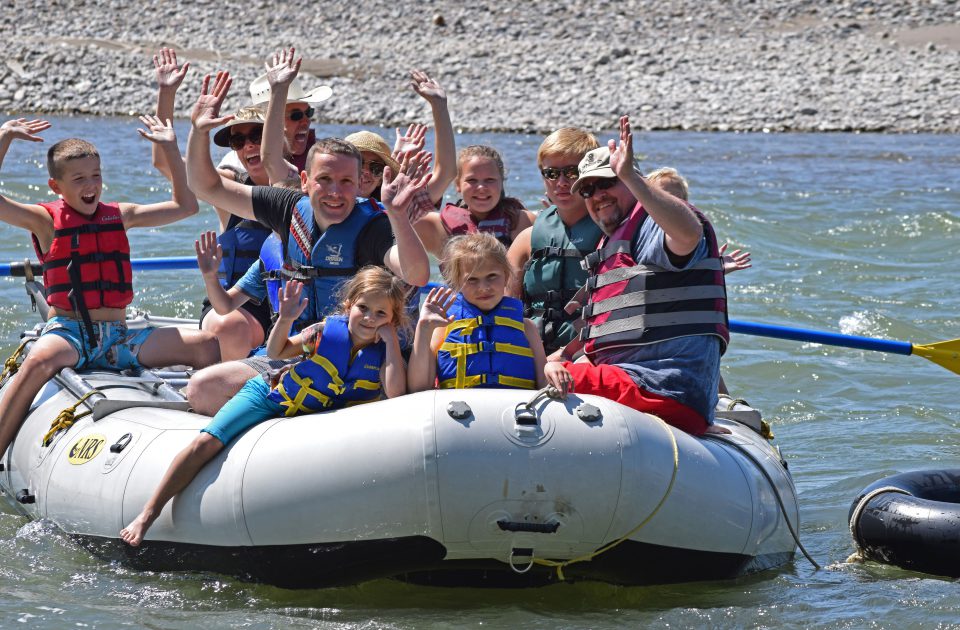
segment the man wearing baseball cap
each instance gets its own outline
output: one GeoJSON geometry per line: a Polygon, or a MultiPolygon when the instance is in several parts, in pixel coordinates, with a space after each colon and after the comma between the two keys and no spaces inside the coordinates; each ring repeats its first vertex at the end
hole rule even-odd
{"type": "Polygon", "coordinates": [[[694,435],[727,430],[712,425],[719,380],[719,361],[729,339],[723,271],[717,241],[710,223],[697,209],[647,182],[635,165],[628,116],[620,118],[620,141],[588,152],[578,165],[579,175],[571,190],[585,199],[589,215],[604,233],[597,250],[583,261],[590,274],[585,289],[584,324],[579,337],[565,347],[559,361],[547,363],[547,380],[559,389],[572,389],[579,394],[597,394],[658,417],[694,435]],[[566,359],[581,349],[590,362],[571,363],[566,359]]]}

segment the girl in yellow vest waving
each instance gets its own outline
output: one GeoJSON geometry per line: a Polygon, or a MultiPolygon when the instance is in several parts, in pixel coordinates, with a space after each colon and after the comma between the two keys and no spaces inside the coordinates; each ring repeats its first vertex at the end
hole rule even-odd
{"type": "Polygon", "coordinates": [[[428,295],[417,324],[408,373],[408,389],[413,392],[434,388],[435,384],[442,388],[471,388],[476,387],[533,389],[545,386],[544,366],[546,361],[541,339],[534,324],[523,316],[523,305],[519,300],[503,295],[511,272],[504,246],[490,233],[476,233],[451,239],[443,249],[443,276],[448,285],[457,289],[433,289],[428,295]]]}
{"type": "Polygon", "coordinates": [[[360,270],[342,289],[341,314],[332,315],[289,338],[287,332],[307,304],[302,298],[302,285],[295,281],[287,283],[280,293],[279,318],[271,332],[267,348],[270,358],[292,358],[302,353],[304,358],[280,375],[272,388],[260,374],[249,380],[235,397],[229,400],[194,441],[176,456],[160,484],[141,512],[119,535],[132,546],[137,546],[166,503],[187,486],[205,464],[245,430],[269,418],[305,414],[331,410],[406,393],[406,369],[401,355],[397,333],[406,315],[405,284],[386,269],[371,266],[360,270]]]}

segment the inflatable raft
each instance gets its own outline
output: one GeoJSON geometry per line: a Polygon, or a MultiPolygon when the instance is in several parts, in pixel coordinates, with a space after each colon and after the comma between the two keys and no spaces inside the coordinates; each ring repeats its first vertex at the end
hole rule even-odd
{"type": "MultiPolygon", "coordinates": [[[[137,514],[175,456],[209,420],[191,412],[178,390],[190,374],[173,370],[120,373],[64,370],[38,393],[19,436],[0,461],[0,487],[13,507],[31,519],[48,519],[92,552],[142,569],[212,571],[289,588],[343,585],[385,576],[438,585],[533,586],[564,580],[591,580],[630,585],[730,578],[778,566],[793,558],[798,515],[795,487],[777,448],[744,423],[722,421],[732,435],[700,439],[671,428],[658,419],[598,397],[572,395],[564,402],[516,390],[452,390],[424,392],[333,412],[264,422],[245,433],[208,465],[183,493],[168,504],[138,549],[120,542],[118,532],[137,514]],[[76,410],[73,424],[61,414],[76,410]]],[[[131,324],[184,324],[139,316],[131,324]]]]}
{"type": "Polygon", "coordinates": [[[951,577],[960,577],[960,469],[948,470],[931,470],[907,472],[882,479],[864,489],[851,506],[849,517],[850,530],[861,557],[916,571],[951,577]]]}

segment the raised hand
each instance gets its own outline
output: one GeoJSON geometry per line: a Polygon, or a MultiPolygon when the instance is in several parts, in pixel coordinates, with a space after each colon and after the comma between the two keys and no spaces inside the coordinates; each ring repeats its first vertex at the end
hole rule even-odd
{"type": "Polygon", "coordinates": [[[278,293],[279,299],[279,306],[278,313],[280,318],[288,320],[294,320],[306,310],[307,301],[302,295],[302,290],[303,286],[301,282],[293,280],[286,283],[278,293]]]}
{"type": "Polygon", "coordinates": [[[216,234],[213,230],[201,233],[199,240],[195,240],[195,249],[198,265],[202,275],[209,275],[218,271],[222,258],[222,249],[216,239],[216,234]]]}
{"type": "Polygon", "coordinates": [[[420,151],[415,154],[405,154],[400,164],[400,172],[395,175],[389,166],[385,167],[381,189],[381,200],[389,214],[394,213],[402,213],[406,217],[406,211],[414,196],[419,190],[423,189],[429,180],[430,174],[429,167],[433,155],[428,152],[420,151]]]}
{"type": "Polygon", "coordinates": [[[620,131],[619,142],[612,140],[608,140],[608,147],[610,151],[610,164],[611,168],[621,180],[633,170],[634,155],[632,143],[632,134],[628,115],[625,115],[620,117],[620,131]]]}
{"type": "Polygon", "coordinates": [[[158,54],[153,56],[157,83],[160,89],[171,89],[175,91],[181,84],[186,74],[189,67],[189,62],[185,62],[182,66],[178,66],[178,62],[176,53],[173,49],[167,48],[161,48],[158,54]]]}
{"type": "Polygon", "coordinates": [[[270,60],[265,63],[265,67],[268,81],[271,86],[290,84],[298,74],[302,61],[302,57],[298,58],[295,57],[295,48],[292,47],[288,50],[284,49],[274,53],[270,60]]]}
{"type": "Polygon", "coordinates": [[[437,82],[421,70],[414,70],[410,71],[411,81],[410,85],[415,92],[430,103],[431,105],[443,103],[447,102],[447,96],[445,91],[437,82]]]}
{"type": "Polygon", "coordinates": [[[727,274],[752,267],[751,255],[750,252],[743,252],[739,249],[734,250],[730,254],[726,254],[727,245],[725,242],[719,249],[719,253],[722,261],[724,274],[727,274]]]}
{"type": "Polygon", "coordinates": [[[138,118],[147,128],[146,130],[142,129],[137,130],[141,137],[157,144],[176,143],[176,136],[171,122],[168,118],[165,123],[155,116],[149,115],[143,115],[138,118]]]}
{"type": "Polygon", "coordinates": [[[425,145],[425,137],[428,126],[418,123],[414,123],[409,125],[406,133],[401,135],[400,129],[396,128],[396,139],[392,154],[392,157],[398,161],[402,160],[404,155],[422,150],[425,145]]]}
{"type": "Polygon", "coordinates": [[[232,80],[228,72],[218,71],[211,87],[211,75],[206,75],[203,80],[200,94],[191,114],[191,120],[193,127],[196,131],[206,133],[215,128],[224,124],[235,117],[232,115],[220,116],[220,110],[232,84],[232,80]]]}
{"type": "Polygon", "coordinates": [[[6,121],[0,127],[0,135],[7,135],[12,139],[19,139],[34,142],[42,142],[45,140],[36,134],[51,127],[51,123],[47,121],[38,119],[28,121],[25,117],[6,121]]]}
{"type": "Polygon", "coordinates": [[[453,321],[453,316],[448,316],[447,312],[452,305],[456,297],[456,293],[451,288],[445,287],[434,287],[428,294],[420,311],[418,324],[427,326],[432,329],[443,327],[453,321]]]}

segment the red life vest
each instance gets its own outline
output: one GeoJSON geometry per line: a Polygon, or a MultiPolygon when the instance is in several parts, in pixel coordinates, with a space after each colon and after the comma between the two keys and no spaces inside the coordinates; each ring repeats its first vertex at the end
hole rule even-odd
{"type": "Polygon", "coordinates": [[[43,254],[35,236],[33,240],[37,255],[43,266],[43,278],[48,304],[59,309],[80,312],[101,308],[124,308],[133,301],[130,249],[118,204],[99,203],[94,215],[86,216],[69,207],[62,199],[51,203],[41,203],[53,219],[54,237],[48,253],[43,254]]]}
{"type": "Polygon", "coordinates": [[[725,351],[729,339],[724,276],[716,238],[710,223],[700,211],[690,206],[700,220],[707,240],[710,255],[688,269],[673,271],[649,265],[639,265],[633,258],[634,242],[640,227],[649,216],[639,202],[627,219],[608,237],[601,239],[598,249],[585,258],[583,265],[591,274],[585,286],[589,294],[589,303],[584,307],[583,318],[587,325],[581,331],[581,339],[585,341],[584,351],[588,354],[606,348],[648,344],[685,336],[712,334],[721,338],[721,353],[725,351]]]}
{"type": "Polygon", "coordinates": [[[440,211],[440,217],[443,227],[450,236],[456,236],[484,232],[492,234],[501,242],[508,247],[512,242],[511,232],[513,227],[510,217],[504,212],[499,204],[480,220],[475,219],[468,209],[448,202],[440,211]]]}

